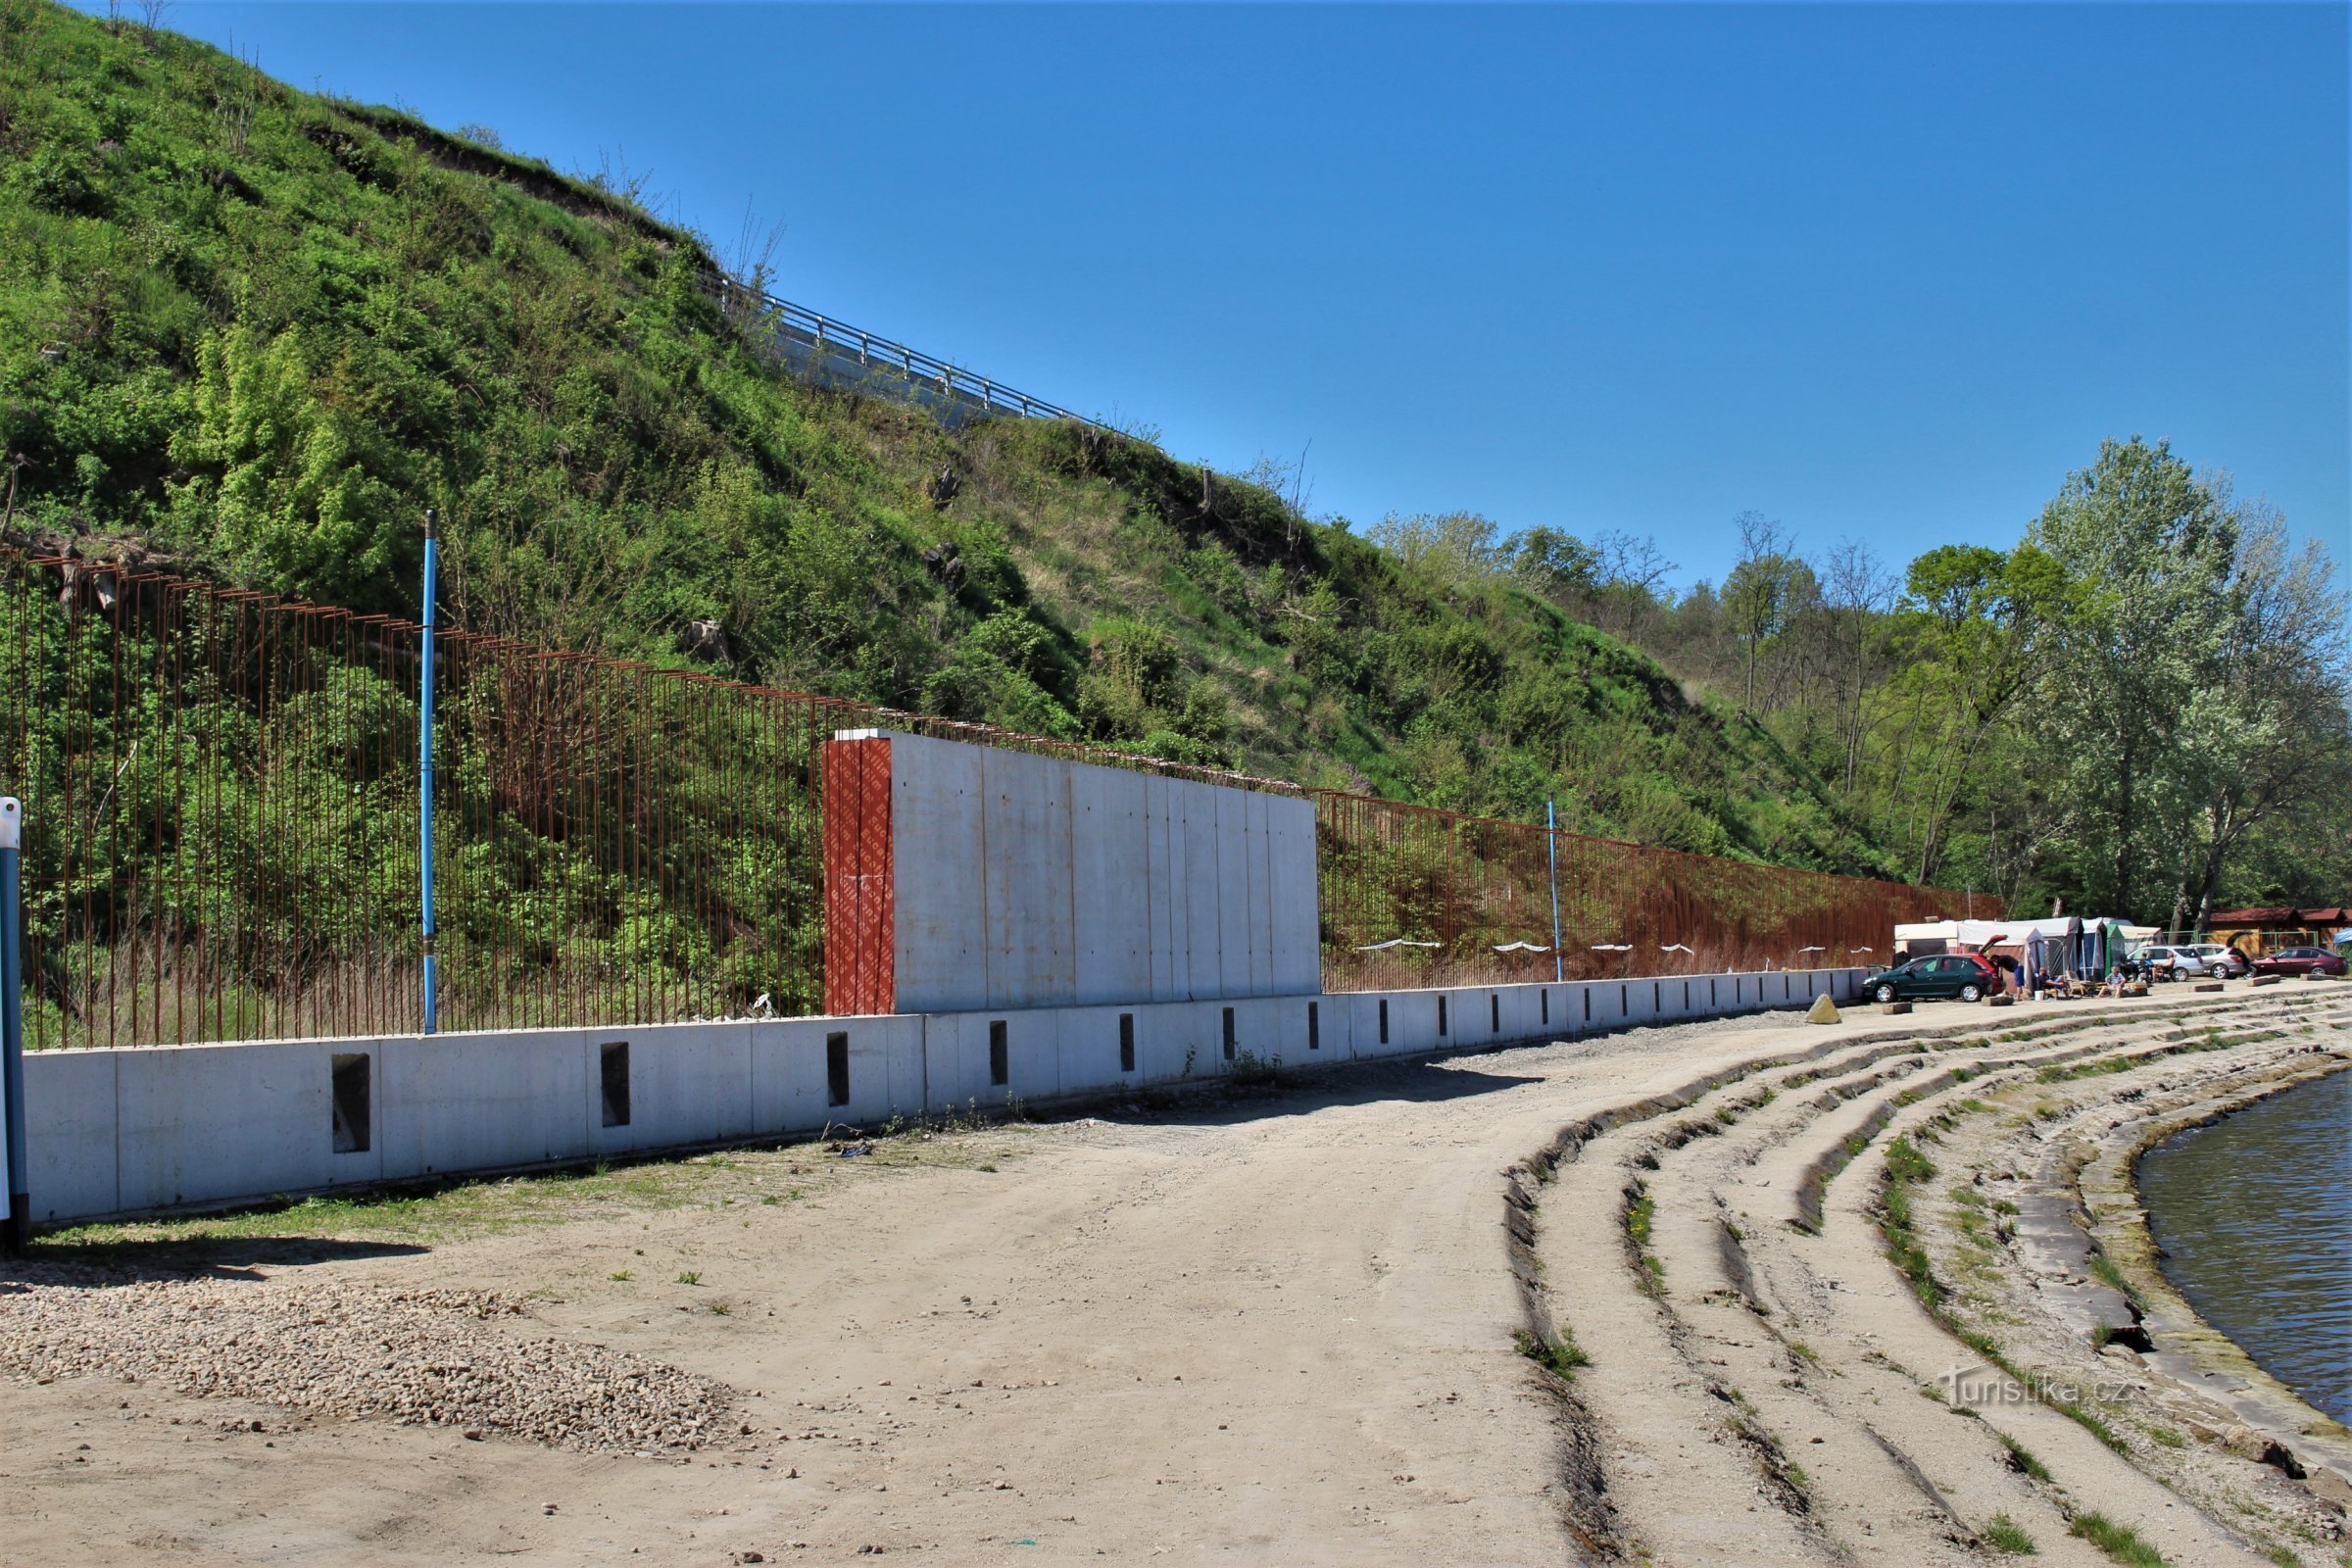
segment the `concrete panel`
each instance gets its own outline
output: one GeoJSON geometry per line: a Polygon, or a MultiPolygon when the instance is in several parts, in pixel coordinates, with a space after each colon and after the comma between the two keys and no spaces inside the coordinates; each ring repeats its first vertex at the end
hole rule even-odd
{"type": "Polygon", "coordinates": [[[1400,1053],[1419,1053],[1453,1048],[1451,998],[1442,1011],[1438,1004],[1445,993],[1435,990],[1411,990],[1388,993],[1391,1004],[1392,1041],[1400,1053]],[[1446,1024],[1446,1034],[1439,1033],[1441,1020],[1446,1024]]]}
{"type": "Polygon", "coordinates": [[[1178,942],[1186,956],[1185,985],[1172,1000],[1206,1000],[1221,995],[1219,921],[1219,848],[1212,794],[1207,786],[1177,780],[1171,786],[1171,835],[1175,848],[1173,870],[1178,879],[1176,901],[1181,906],[1178,942]]]}
{"type": "Polygon", "coordinates": [[[1145,830],[1147,877],[1140,894],[1148,914],[1151,939],[1151,1001],[1179,1001],[1189,993],[1189,970],[1184,940],[1183,879],[1177,868],[1182,849],[1181,835],[1172,829],[1172,780],[1148,774],[1144,779],[1146,807],[1145,830]]]}
{"type": "Polygon", "coordinates": [[[415,1082],[419,1111],[422,1173],[433,1174],[582,1157],[591,1151],[588,1121],[589,1053],[580,1046],[584,1031],[514,1031],[423,1037],[416,1042],[415,1082]]]}
{"type": "Polygon", "coordinates": [[[120,1207],[140,1208],[324,1187],[331,1178],[332,1128],[327,1043],[304,1042],[148,1049],[122,1054],[117,1082],[120,1207]]]}
{"type": "Polygon", "coordinates": [[[1239,792],[1211,789],[1209,793],[1217,851],[1216,896],[1217,909],[1218,997],[1227,999],[1250,996],[1249,952],[1250,927],[1249,814],[1247,798],[1239,792]]]}
{"type": "Polygon", "coordinates": [[[920,1016],[904,1016],[895,1018],[862,1021],[854,1028],[878,1032],[887,1057],[887,1079],[893,1108],[910,1114],[927,1104],[929,1097],[926,1033],[920,1016]]]}
{"type": "Polygon", "coordinates": [[[987,979],[984,1006],[997,1007],[1038,1006],[1069,1002],[1075,993],[1074,881],[1070,846],[1070,764],[1060,760],[1005,751],[987,751],[983,758],[987,921],[983,935],[987,979]]]}
{"type": "Polygon", "coordinates": [[[403,1036],[375,1041],[379,1053],[375,1065],[375,1106],[379,1175],[382,1180],[401,1180],[420,1176],[424,1169],[423,1129],[428,1109],[422,1098],[419,1079],[418,1037],[403,1036]]]}
{"type": "Polygon", "coordinates": [[[1048,1009],[1015,1013],[1005,1018],[1009,1083],[999,1092],[1000,1102],[1015,1097],[1025,1100],[1049,1100],[1062,1093],[1059,1069],[1061,1022],[1075,1009],[1048,1009]]]}
{"type": "Polygon", "coordinates": [[[1059,1095],[1059,1020],[1066,1012],[1095,1009],[1004,1009],[931,1018],[926,1035],[933,1096],[943,1108],[1001,1108],[1012,1096],[1037,1102],[1059,1095]],[[1004,1026],[1006,1082],[994,1082],[991,1026],[1001,1020],[1004,1026]]]}
{"type": "Polygon", "coordinates": [[[843,1019],[755,1023],[748,1026],[753,1131],[760,1136],[819,1129],[828,1118],[841,1116],[848,1107],[834,1108],[827,1104],[826,1036],[835,1031],[850,1032],[858,1027],[843,1019]]]}
{"type": "Polygon", "coordinates": [[[1319,900],[1314,807],[1305,800],[1267,796],[1272,907],[1272,990],[1281,995],[1314,994],[1320,990],[1319,900]]]}
{"type": "Polygon", "coordinates": [[[986,1043],[986,1015],[957,1013],[931,1015],[924,1020],[924,1046],[928,1075],[928,1099],[925,1108],[944,1113],[985,1103],[995,1093],[989,1082],[986,1043]],[[979,1036],[977,1052],[966,1054],[963,1037],[967,1029],[979,1036]]]}
{"type": "Polygon", "coordinates": [[[1273,994],[1273,967],[1275,892],[1272,884],[1268,811],[1271,798],[1258,792],[1243,795],[1246,827],[1245,842],[1248,897],[1246,942],[1249,965],[1247,996],[1265,996],[1273,994]]]}
{"type": "Polygon", "coordinates": [[[112,1212],[124,1206],[119,1196],[118,1063],[127,1052],[112,1049],[30,1052],[24,1056],[27,1178],[34,1218],[44,1221],[112,1212]]]}
{"type": "Polygon", "coordinates": [[[1145,1001],[1159,994],[1154,977],[1149,777],[1143,774],[1091,766],[1070,768],[1071,810],[1070,841],[1074,861],[1076,979],[1069,1001],[1078,1004],[1145,1001]]]}
{"type": "Polygon", "coordinates": [[[1139,1067],[1147,1082],[1171,1083],[1213,1077],[1219,1069],[1219,1004],[1188,1002],[1137,1009],[1139,1067]]]}
{"type": "Polygon", "coordinates": [[[1503,1038],[1515,1040],[1558,1038],[1552,1020],[1556,1015],[1557,998],[1548,996],[1551,988],[1542,985],[1508,987],[1502,994],[1503,1038]]]}
{"type": "Polygon", "coordinates": [[[1235,1022],[1235,1060],[1248,1054],[1264,1062],[1278,1057],[1293,1064],[1304,1056],[1304,1009],[1284,1000],[1244,998],[1220,1002],[1216,1018],[1219,1064],[1230,1067],[1223,1059],[1223,1008],[1232,1008],[1235,1022]]]}
{"type": "Polygon", "coordinates": [[[892,737],[895,935],[894,961],[899,1010],[908,1013],[985,1005],[987,978],[981,940],[989,925],[981,749],[894,733],[892,737]]]}
{"type": "Polygon", "coordinates": [[[1349,1009],[1338,998],[1307,997],[1291,999],[1287,1005],[1295,1010],[1298,1034],[1302,1038],[1299,1060],[1319,1064],[1347,1060],[1349,1054],[1348,1026],[1349,1009]]]}
{"type": "MultiPolygon", "coordinates": [[[[890,1093],[890,1049],[884,1034],[880,1029],[858,1027],[853,1020],[835,1020],[836,1030],[847,1030],[852,1090],[848,1106],[830,1109],[829,1118],[874,1131],[888,1120],[894,1109],[890,1093]]],[[[914,1106],[906,1108],[910,1115],[914,1106]]]]}
{"type": "Polygon", "coordinates": [[[716,1142],[753,1135],[750,1022],[666,1025],[637,1029],[579,1031],[587,1102],[582,1114],[592,1142],[600,1152],[716,1142]],[[616,1040],[629,1045],[631,1121],[624,1127],[602,1126],[601,1047],[616,1040]]]}
{"type": "Polygon", "coordinates": [[[1055,1014],[1055,1078],[1060,1096],[1109,1092],[1143,1082],[1140,1039],[1136,1072],[1123,1072],[1120,1067],[1119,1017],[1138,1013],[1138,1007],[1105,1006],[1059,1009],[1055,1014]]]}

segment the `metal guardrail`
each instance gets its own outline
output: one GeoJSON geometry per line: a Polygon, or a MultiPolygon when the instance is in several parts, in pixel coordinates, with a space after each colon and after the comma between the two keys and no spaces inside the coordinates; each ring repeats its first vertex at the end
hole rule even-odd
{"type": "Polygon", "coordinates": [[[1108,430],[1101,421],[974,373],[900,343],[771,294],[756,290],[722,273],[706,274],[706,284],[729,317],[762,318],[773,331],[818,351],[856,360],[860,367],[903,373],[910,383],[988,409],[1029,417],[1067,419],[1108,430]]]}

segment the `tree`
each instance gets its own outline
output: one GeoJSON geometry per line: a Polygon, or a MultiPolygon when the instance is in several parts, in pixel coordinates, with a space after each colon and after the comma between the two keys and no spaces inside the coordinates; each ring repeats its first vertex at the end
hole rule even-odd
{"type": "Polygon", "coordinates": [[[2234,578],[2227,595],[2230,613],[2221,641],[2221,680],[2194,691],[2181,716],[2179,747],[2184,773],[2182,795],[2192,811],[2185,835],[2184,871],[2173,904],[2173,928],[2201,930],[2211,916],[2229,862],[2255,833],[2276,819],[2314,821],[2323,806],[2352,796],[2352,721],[2347,715],[2346,598],[2334,585],[2333,564],[2316,543],[2294,548],[2277,512],[2254,506],[2241,516],[2234,578]]]}
{"type": "Polygon", "coordinates": [[[1865,733],[1865,706],[1872,683],[1869,658],[1875,620],[1892,608],[1898,588],[1895,580],[1866,544],[1846,540],[1832,551],[1822,567],[1823,601],[1829,623],[1834,673],[1832,683],[1842,770],[1842,795],[1850,801],[1855,791],[1865,733]]]}
{"type": "Polygon", "coordinates": [[[1915,559],[1906,574],[1902,607],[1908,619],[1906,683],[1911,693],[1913,752],[1906,756],[1890,796],[1911,806],[1917,881],[1932,882],[1940,869],[1956,803],[1999,726],[2049,657],[2055,629],[2062,624],[2075,596],[2063,570],[2047,553],[2029,543],[2008,554],[1977,546],[1943,546],[1915,559]]]}
{"type": "Polygon", "coordinates": [[[2180,821],[2163,797],[2182,777],[2181,721],[2196,694],[2226,680],[2231,578],[2241,530],[2241,517],[2162,442],[2107,440],[2092,466],[2073,475],[2029,530],[2028,541],[2050,557],[2079,590],[2061,625],[2056,659],[2043,679],[2035,710],[2048,784],[2061,807],[2056,853],[2068,862],[2085,906],[2121,913],[2168,897],[2180,866],[2153,835],[2180,821]]]}
{"type": "Polygon", "coordinates": [[[1679,566],[1663,557],[1654,539],[1621,530],[1606,530],[1593,538],[1600,605],[1610,612],[1608,628],[1621,638],[1631,640],[1643,618],[1660,608],[1668,597],[1666,581],[1679,566]]]}
{"type": "Polygon", "coordinates": [[[1742,644],[1745,662],[1744,708],[1754,713],[1757,663],[1765,643],[1784,628],[1789,610],[1792,591],[1809,570],[1793,553],[1794,538],[1779,522],[1751,510],[1735,518],[1740,539],[1740,557],[1724,582],[1720,598],[1727,617],[1742,644]]]}
{"type": "Polygon", "coordinates": [[[1368,537],[1406,565],[1428,573],[1445,586],[1462,590],[1500,569],[1506,558],[1495,522],[1470,512],[1403,516],[1392,514],[1368,530],[1368,537]]]}
{"type": "Polygon", "coordinates": [[[1597,551],[1570,533],[1540,525],[1521,534],[1513,558],[1513,571],[1530,590],[1545,600],[1563,607],[1580,607],[1591,600],[1600,587],[1601,559],[1597,551]]]}

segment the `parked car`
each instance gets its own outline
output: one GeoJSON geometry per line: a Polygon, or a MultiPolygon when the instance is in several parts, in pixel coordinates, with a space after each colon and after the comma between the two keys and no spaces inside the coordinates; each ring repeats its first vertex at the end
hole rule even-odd
{"type": "Polygon", "coordinates": [[[2206,943],[2169,946],[2153,946],[2141,949],[2133,957],[2155,978],[2172,980],[2217,976],[2226,978],[2246,973],[2247,961],[2242,954],[2219,944],[2206,943]]]}
{"type": "Polygon", "coordinates": [[[2290,947],[2258,956],[2252,960],[2252,970],[2258,974],[2298,976],[2316,973],[2336,976],[2343,976],[2348,968],[2345,958],[2333,953],[2315,947],[2290,947]]]}
{"type": "Polygon", "coordinates": [[[2000,989],[1999,972],[1990,961],[1974,954],[1925,956],[1869,976],[1862,987],[1865,995],[1882,1004],[1904,1000],[1954,998],[1972,1004],[2000,989]]]}

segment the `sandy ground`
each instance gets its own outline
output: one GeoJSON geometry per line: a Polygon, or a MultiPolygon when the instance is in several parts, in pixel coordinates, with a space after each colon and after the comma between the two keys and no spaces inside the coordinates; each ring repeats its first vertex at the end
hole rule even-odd
{"type": "MultiPolygon", "coordinates": [[[[1558,1563],[1599,1553],[1673,1563],[1984,1560],[1985,1521],[2013,1516],[2053,1562],[2104,1562],[2065,1527],[2086,1505],[2132,1523],[2179,1563],[2263,1562],[2241,1517],[2213,1518],[2038,1403],[1961,1417],[1918,1388],[1964,1353],[1889,1267],[1869,1211],[1883,1137],[1824,1186],[1817,1165],[1879,1116],[1932,1115],[1933,1100],[1893,1101],[1961,1060],[2047,1059],[2156,1039],[2192,1002],[2175,993],[2137,1004],[1853,1014],[1834,1028],[1780,1017],[1346,1071],[1288,1090],[926,1141],[898,1137],[864,1159],[806,1148],[743,1152],[581,1184],[579,1201],[494,1188],[419,1204],[396,1225],[305,1224],[300,1208],[225,1241],[135,1240],[110,1253],[112,1274],[268,1292],[490,1291],[529,1304],[499,1331],[598,1347],[724,1384],[726,1430],[701,1448],[582,1452],[503,1435],[176,1392],[151,1370],[136,1384],[104,1372],[0,1382],[0,1464],[10,1563],[116,1562],[150,1551],[191,1561],[384,1563],[820,1561],[915,1551],[937,1560],[1558,1563]],[[1517,1348],[1534,1311],[1573,1332],[1594,1363],[1563,1385],[1517,1348]],[[1655,1208],[1644,1260],[1625,1231],[1627,1186],[1640,1179],[1655,1208]],[[2049,1484],[2017,1473],[1992,1433],[2000,1421],[2047,1462],[2049,1484]],[[1537,1195],[1515,1250],[1505,1220],[1514,1180],[1537,1195]],[[1976,1043],[1928,1054],[1917,1042],[1936,1033],[1976,1043]]],[[[2255,1070],[2284,1044],[2269,1038],[2179,1059],[2171,1073],[2255,1070]]],[[[2317,998],[2259,993],[2220,1000],[2323,1032],[2317,998]]],[[[56,1244],[38,1267],[74,1266],[87,1246],[56,1244]]]]}

